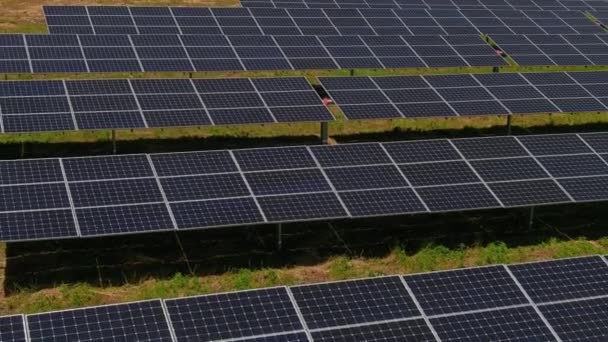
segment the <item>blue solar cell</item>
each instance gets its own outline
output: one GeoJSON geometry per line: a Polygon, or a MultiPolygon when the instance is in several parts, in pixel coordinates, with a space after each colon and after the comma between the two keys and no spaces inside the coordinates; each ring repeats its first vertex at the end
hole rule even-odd
{"type": "Polygon", "coordinates": [[[184,201],[223,198],[249,196],[250,192],[240,174],[232,173],[234,174],[220,174],[165,178],[161,179],[161,184],[168,201],[184,201]]]}
{"type": "Polygon", "coordinates": [[[174,229],[169,213],[165,204],[142,204],[140,205],[105,207],[99,207],[76,209],[76,214],[82,236],[97,236],[141,232],[168,230],[174,229]]]}
{"type": "Polygon", "coordinates": [[[166,301],[168,313],[178,339],[189,340],[220,340],[249,337],[302,330],[303,328],[285,287],[267,289],[175,299],[166,301]],[[256,313],[252,317],[251,313],[256,313]]]}
{"type": "Polygon", "coordinates": [[[413,301],[399,277],[392,276],[343,282],[309,285],[290,287],[295,299],[305,321],[310,329],[315,329],[391,320],[407,318],[419,316],[420,314],[413,301]]]}
{"type": "Polygon", "coordinates": [[[32,341],[61,341],[66,339],[71,340],[110,340],[114,339],[125,340],[137,340],[162,341],[171,340],[171,335],[160,300],[151,300],[153,301],[136,302],[124,304],[103,306],[72,310],[59,311],[26,316],[30,335],[32,341]]]}
{"type": "Polygon", "coordinates": [[[335,194],[331,193],[309,193],[311,194],[286,195],[263,197],[258,197],[258,201],[268,221],[273,222],[322,219],[345,218],[347,214],[335,194]]]}
{"type": "Polygon", "coordinates": [[[151,178],[146,178],[142,179],[132,179],[105,181],[85,182],[70,183],[70,191],[73,203],[75,207],[83,207],[142,203],[163,202],[163,197],[155,180],[151,178]]]}
{"type": "Polygon", "coordinates": [[[71,210],[53,210],[24,212],[0,213],[0,240],[5,241],[31,240],[52,239],[75,237],[77,236],[73,215],[71,210]]]}
{"type": "Polygon", "coordinates": [[[93,157],[71,158],[63,159],[66,176],[69,181],[99,180],[104,179],[134,178],[141,177],[152,177],[153,175],[150,165],[145,155],[125,155],[123,156],[113,156],[93,157]]]}
{"type": "Polygon", "coordinates": [[[301,170],[278,171],[249,173],[245,174],[247,181],[255,195],[268,195],[298,193],[317,192],[330,191],[331,188],[320,171],[316,169],[303,169],[301,170]]]}

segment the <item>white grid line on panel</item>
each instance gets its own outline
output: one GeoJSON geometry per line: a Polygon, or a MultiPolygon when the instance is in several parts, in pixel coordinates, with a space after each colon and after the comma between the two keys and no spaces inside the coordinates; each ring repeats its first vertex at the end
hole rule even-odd
{"type": "Polygon", "coordinates": [[[137,93],[136,93],[131,81],[131,79],[127,79],[128,84],[131,91],[131,93],[134,98],[136,105],[137,103],[138,110],[139,112],[145,127],[148,128],[149,128],[149,126],[146,119],[141,105],[138,98],[137,93]]]}
{"type": "MultiPolygon", "coordinates": [[[[440,28],[442,32],[445,32],[442,34],[448,35],[448,33],[443,27],[443,25],[439,24],[439,23],[434,16],[431,15],[428,11],[428,9],[424,9],[425,13],[427,13],[428,17],[436,24],[436,27],[440,28]]],[[[431,9],[430,6],[429,9],[431,9]]]]}
{"type": "Polygon", "coordinates": [[[129,40],[130,46],[134,54],[135,55],[141,71],[144,72],[146,71],[144,67],[141,59],[133,41],[131,35],[127,35],[127,36],[129,40]]]}
{"type": "Polygon", "coordinates": [[[287,62],[292,70],[296,70],[290,60],[284,52],[282,48],[277,42],[275,36],[270,36],[277,48],[280,52],[283,57],[287,62]]]}
{"type": "Polygon", "coordinates": [[[26,36],[27,35],[22,35],[23,43],[24,41],[24,46],[27,58],[29,65],[30,72],[32,72],[33,74],[34,70],[32,60],[30,55],[28,42],[26,36]]]}
{"type": "Polygon", "coordinates": [[[187,48],[183,42],[182,37],[181,35],[177,35],[177,37],[182,47],[190,65],[191,66],[193,71],[196,71],[196,68],[193,62],[189,52],[187,48]]]}
{"type": "Polygon", "coordinates": [[[153,175],[153,177],[161,194],[165,207],[166,207],[172,222],[173,228],[178,231],[178,226],[171,207],[168,200],[161,182],[158,176],[157,172],[149,154],[144,155],[146,156],[147,161],[151,168],[153,175]]]}
{"type": "Polygon", "coordinates": [[[347,217],[352,217],[352,216],[349,210],[338,193],[334,185],[329,178],[326,173],[321,164],[316,157],[310,148],[310,146],[306,146],[307,151],[314,161],[317,167],[317,168],[322,174],[324,178],[329,185],[331,189],[331,191],[327,191],[325,192],[333,193],[336,197],[340,203],[345,212],[347,217]]]}
{"type": "Polygon", "coordinates": [[[604,164],[608,166],[608,162],[595,150],[596,149],[592,147],[580,134],[576,133],[575,135],[592,151],[593,151],[593,155],[597,156],[604,164]]]}
{"type": "Polygon", "coordinates": [[[215,126],[215,124],[213,119],[210,114],[205,102],[203,100],[201,94],[196,87],[194,83],[193,79],[190,78],[190,83],[196,94],[203,107],[203,109],[212,126],[215,126]]]}
{"type": "Polygon", "coordinates": [[[536,303],[532,299],[526,291],[519,281],[512,272],[505,264],[503,267],[516,284],[517,286],[526,298],[533,308],[534,310],[541,319],[545,325],[550,331],[553,336],[558,342],[562,342],[562,339],[558,335],[554,329],[546,318],[539,309],[536,303]]]}
{"type": "Polygon", "coordinates": [[[499,204],[502,208],[506,207],[500,199],[488,185],[484,179],[480,176],[476,169],[472,166],[470,162],[451,140],[448,139],[449,144],[453,147],[463,160],[476,176],[484,186],[491,194],[499,204]]]}
{"type": "Polygon", "coordinates": [[[269,106],[259,90],[251,78],[248,78],[248,80],[251,85],[255,91],[255,92],[260,99],[264,105],[264,106],[268,111],[274,122],[277,123],[279,122],[272,111],[270,106],[269,106]]]}
{"type": "Polygon", "coordinates": [[[86,72],[89,73],[90,73],[89,60],[85,54],[84,49],[81,42],[80,37],[79,35],[76,35],[76,39],[77,39],[80,51],[86,68],[86,72]]]}
{"type": "Polygon", "coordinates": [[[92,30],[93,34],[97,34],[95,27],[93,24],[91,16],[89,10],[88,6],[82,6],[84,9],[86,13],[89,24],[92,30]]]}
{"type": "Polygon", "coordinates": [[[513,138],[520,144],[520,145],[535,161],[543,170],[550,178],[567,196],[570,200],[570,202],[576,202],[576,201],[573,197],[556,179],[553,175],[538,159],[534,154],[530,152],[528,148],[516,137],[513,138]]]}
{"type": "Polygon", "coordinates": [[[440,38],[446,42],[447,46],[448,47],[454,51],[455,55],[459,57],[465,62],[467,66],[471,66],[471,65],[467,59],[456,50],[452,44],[448,43],[444,36],[440,36],[440,38]]]}
{"type": "Polygon", "coordinates": [[[413,292],[402,275],[398,277],[409,295],[412,299],[415,305],[421,314],[427,326],[437,341],[441,341],[441,339],[435,329],[432,325],[424,310],[413,292]]]}
{"type": "Polygon", "coordinates": [[[236,166],[239,173],[250,194],[249,198],[252,198],[255,203],[257,208],[260,213],[263,220],[263,224],[269,222],[264,211],[263,211],[261,206],[254,193],[244,173],[241,168],[241,167],[236,158],[232,150],[228,150],[229,153],[233,162],[236,166]]]}
{"type": "Polygon", "coordinates": [[[26,341],[31,341],[29,326],[27,322],[26,316],[23,314],[19,315],[21,316],[24,328],[25,336],[26,341]]]}
{"type": "Polygon", "coordinates": [[[289,298],[292,304],[300,322],[309,341],[312,342],[313,340],[310,330],[306,321],[296,300],[291,290],[291,288],[286,286],[285,288],[289,298]]]}
{"type": "Polygon", "coordinates": [[[70,109],[70,112],[74,127],[75,130],[79,130],[78,124],[76,118],[75,113],[68,89],[66,85],[66,81],[62,79],[62,85],[64,89],[65,96],[67,100],[68,105],[70,109]]]}
{"type": "Polygon", "coordinates": [[[408,178],[405,175],[402,170],[390,154],[386,149],[384,145],[385,144],[380,143],[380,146],[385,153],[391,161],[393,166],[395,166],[399,173],[405,180],[408,185],[409,188],[411,188],[415,195],[425,208],[426,212],[430,212],[429,208],[417,191],[412,185],[408,178]]]}
{"type": "Polygon", "coordinates": [[[486,92],[490,94],[493,99],[503,108],[508,115],[512,115],[512,111],[507,108],[502,102],[502,101],[495,96],[492,92],[487,89],[490,87],[487,87],[481,83],[478,78],[474,76],[477,74],[470,74],[474,80],[478,83],[480,87],[484,89],[486,92]]]}
{"type": "MultiPolygon", "coordinates": [[[[391,8],[389,10],[399,21],[408,31],[410,35],[414,35],[414,34],[411,30],[409,26],[404,22],[402,17],[398,16],[394,11],[395,10],[391,8]]],[[[398,7],[399,9],[401,8],[399,7],[398,7]]],[[[407,42],[406,43],[407,45],[407,42]]],[[[408,45],[409,47],[409,44],[408,45]]]]}
{"type": "MultiPolygon", "coordinates": [[[[602,299],[608,299],[608,295],[598,295],[600,296],[596,296],[577,298],[567,299],[555,301],[545,302],[537,304],[540,307],[558,304],[572,303],[576,302],[580,302],[589,300],[602,299]]],[[[604,256],[597,256],[600,257],[604,262],[604,256]]],[[[506,265],[507,267],[510,265],[506,265]]]]}
{"type": "MultiPolygon", "coordinates": [[[[608,108],[598,97],[593,94],[587,89],[585,85],[582,84],[577,80],[573,77],[571,76],[569,72],[564,72],[565,75],[569,78],[575,82],[575,84],[579,86],[584,89],[584,90],[590,97],[594,99],[599,103],[607,110],[608,110],[608,108]]],[[[525,78],[525,74],[523,74],[524,76],[525,78]]]]}
{"type": "Polygon", "coordinates": [[[141,33],[138,26],[135,21],[132,13],[131,8],[130,6],[125,6],[127,9],[129,13],[129,16],[131,20],[132,23],[133,21],[133,24],[138,35],[139,34],[141,33]]]}
{"type": "MultiPolygon", "coordinates": [[[[381,325],[389,323],[405,322],[417,320],[425,318],[419,315],[420,316],[415,316],[403,318],[390,319],[375,321],[366,322],[353,324],[349,324],[334,326],[312,329],[309,331],[313,332],[319,332],[335,330],[372,326],[381,325]]],[[[352,280],[345,280],[348,281],[356,281],[357,279],[352,280]]],[[[374,278],[363,278],[366,279],[376,279],[374,278]]],[[[310,285],[319,285],[314,283],[310,285]]],[[[324,282],[320,284],[325,284],[324,282]]]]}
{"type": "MultiPolygon", "coordinates": [[[[79,222],[77,218],[75,207],[73,201],[71,192],[69,184],[63,163],[63,159],[61,158],[60,157],[59,162],[65,187],[67,193],[73,220],[74,222],[77,234],[77,237],[82,237],[82,235],[80,229],[79,222]]],[[[59,207],[55,209],[59,210],[59,207]]]]}
{"type": "Polygon", "coordinates": [[[406,117],[403,113],[397,106],[388,96],[384,90],[377,84],[373,77],[369,76],[366,77],[376,86],[376,89],[371,89],[374,90],[379,90],[382,94],[383,96],[394,109],[400,114],[402,118],[406,118],[406,117]]]}
{"type": "Polygon", "coordinates": [[[457,115],[455,116],[460,116],[460,114],[439,92],[423,75],[418,76],[427,84],[428,88],[432,90],[451,110],[457,115]]]}
{"type": "MultiPolygon", "coordinates": [[[[170,12],[171,16],[172,19],[174,23],[178,30],[179,34],[179,35],[183,35],[182,29],[180,24],[178,23],[176,18],[173,12],[172,7],[167,7],[169,12],[170,12]]],[[[181,38],[180,39],[181,41],[181,38]]],[[[182,44],[183,46],[183,43],[182,44]]]]}
{"type": "Polygon", "coordinates": [[[269,337],[278,337],[285,336],[293,334],[303,333],[306,334],[307,338],[309,342],[313,342],[313,340],[308,337],[308,333],[306,331],[302,330],[291,330],[293,331],[288,331],[256,335],[251,336],[247,336],[218,340],[214,340],[214,342],[232,342],[249,341],[253,339],[257,339],[269,337]]]}
{"type": "Polygon", "coordinates": [[[170,335],[173,342],[178,342],[176,336],[174,327],[170,318],[170,317],[165,301],[159,299],[161,303],[161,305],[163,312],[164,317],[169,330],[170,335]]]}
{"type": "MultiPolygon", "coordinates": [[[[400,36],[400,39],[405,42],[406,46],[412,50],[414,54],[425,66],[425,67],[429,67],[428,63],[423,59],[410,43],[402,36],[400,36]]],[[[418,76],[421,77],[423,76],[418,76]]]]}

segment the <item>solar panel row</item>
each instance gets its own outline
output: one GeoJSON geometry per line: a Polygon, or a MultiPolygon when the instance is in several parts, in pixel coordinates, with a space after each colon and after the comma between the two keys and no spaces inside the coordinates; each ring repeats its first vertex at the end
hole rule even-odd
{"type": "Polygon", "coordinates": [[[569,112],[608,112],[608,93],[605,89],[608,85],[608,72],[556,72],[554,73],[502,73],[369,77],[318,77],[321,83],[348,119],[412,118],[419,117],[446,117],[484,115],[500,115],[569,112]]]}
{"type": "MultiPolygon", "coordinates": [[[[248,341],[432,341],[559,340],[597,340],[608,334],[608,326],[605,317],[608,312],[608,262],[601,256],[585,257],[524,264],[490,266],[402,276],[393,276],[288,287],[282,287],[164,300],[156,300],[29,315],[25,317],[31,342],[72,340],[205,341],[231,340],[248,341]]],[[[8,341],[25,341],[22,316],[0,317],[0,324],[8,341]]]]}
{"type": "Polygon", "coordinates": [[[490,37],[498,46],[503,51],[507,54],[518,64],[522,66],[551,65],[561,65],[565,66],[582,65],[604,65],[608,64],[608,36],[600,35],[569,35],[493,35],[490,37]]]}
{"type": "Polygon", "coordinates": [[[83,130],[220,125],[331,121],[334,117],[322,104],[316,92],[304,77],[284,77],[278,78],[184,79],[134,79],[88,80],[10,81],[0,82],[0,131],[5,133],[22,132],[83,130]]]}
{"type": "Polygon", "coordinates": [[[608,6],[604,0],[372,0],[256,0],[241,0],[242,7],[257,8],[325,8],[329,9],[370,8],[374,9],[385,8],[403,9],[426,8],[456,8],[483,9],[487,8],[498,9],[521,9],[544,10],[578,10],[582,11],[606,9],[608,6]]]}
{"type": "Polygon", "coordinates": [[[6,199],[0,206],[0,239],[6,241],[80,237],[240,225],[454,211],[608,200],[608,133],[481,138],[383,143],[350,144],[331,146],[307,146],[182,153],[7,161],[0,162],[0,198],[6,199]]]}
{"type": "Polygon", "coordinates": [[[422,67],[463,66],[498,66],[507,64],[480,36],[320,36],[233,36],[211,35],[0,35],[0,73],[37,73],[60,72],[70,73],[103,72],[213,71],[234,70],[288,70],[422,67]]]}
{"type": "Polygon", "coordinates": [[[79,8],[76,14],[71,6],[69,11],[62,7],[45,7],[46,19],[51,34],[213,34],[236,35],[413,35],[443,34],[447,35],[486,34],[562,34],[605,33],[603,29],[580,11],[548,11],[505,9],[412,9],[404,10],[382,9],[311,9],[257,8],[210,8],[188,9],[173,7],[148,8],[144,7],[112,7],[84,6],[79,8]]]}

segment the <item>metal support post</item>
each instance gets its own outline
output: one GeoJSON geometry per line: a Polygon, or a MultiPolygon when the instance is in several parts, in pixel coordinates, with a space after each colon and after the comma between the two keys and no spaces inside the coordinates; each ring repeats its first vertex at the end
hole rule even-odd
{"type": "Polygon", "coordinates": [[[500,67],[498,66],[494,66],[492,72],[497,73],[501,72],[500,71],[500,67]]]}
{"type": "Polygon", "coordinates": [[[350,76],[354,76],[355,72],[354,68],[353,70],[352,68],[350,71],[350,76]]]}
{"type": "Polygon", "coordinates": [[[111,131],[112,147],[112,153],[115,154],[117,153],[116,134],[116,131],[114,130],[111,131]]]}
{"type": "Polygon", "coordinates": [[[321,122],[320,127],[320,135],[322,144],[328,144],[329,136],[329,123],[327,122],[321,122]]]}
{"type": "Polygon", "coordinates": [[[507,124],[506,122],[507,133],[505,134],[510,135],[511,135],[512,129],[512,115],[507,115],[507,124]]]}
{"type": "Polygon", "coordinates": [[[189,78],[193,78],[193,74],[191,71],[189,74],[189,78]]]}
{"type": "Polygon", "coordinates": [[[534,222],[535,207],[530,207],[529,214],[528,229],[532,229],[534,222]]]}
{"type": "Polygon", "coordinates": [[[25,152],[25,141],[22,141],[20,145],[20,158],[24,158],[25,152]]]}
{"type": "Polygon", "coordinates": [[[283,241],[282,240],[282,224],[280,223],[278,224],[277,225],[277,250],[280,251],[282,250],[283,241]]]}

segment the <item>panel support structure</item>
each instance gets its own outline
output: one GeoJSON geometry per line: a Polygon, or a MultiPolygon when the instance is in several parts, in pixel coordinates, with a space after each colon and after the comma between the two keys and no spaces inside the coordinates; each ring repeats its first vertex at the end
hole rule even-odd
{"type": "Polygon", "coordinates": [[[116,134],[116,132],[115,130],[111,130],[112,149],[112,153],[115,154],[117,153],[116,134]]]}
{"type": "Polygon", "coordinates": [[[500,67],[498,66],[494,66],[492,72],[497,73],[501,72],[500,71],[500,67]]]}
{"type": "Polygon", "coordinates": [[[535,207],[530,207],[529,211],[528,224],[528,229],[532,229],[534,223],[535,207]]]}
{"type": "Polygon", "coordinates": [[[280,223],[276,225],[277,229],[277,251],[281,251],[282,249],[283,244],[282,237],[282,224],[280,223]]]}
{"type": "Polygon", "coordinates": [[[20,148],[20,158],[24,158],[25,152],[25,143],[26,145],[25,141],[21,141],[20,148]]]}
{"type": "Polygon", "coordinates": [[[355,70],[354,69],[350,69],[350,76],[354,76],[355,72],[355,70]]]}
{"type": "Polygon", "coordinates": [[[328,144],[329,136],[329,123],[327,122],[321,122],[320,127],[320,135],[322,144],[328,144]]]}
{"type": "Polygon", "coordinates": [[[512,115],[508,115],[507,117],[506,128],[506,135],[511,135],[512,131],[512,115]]]}

